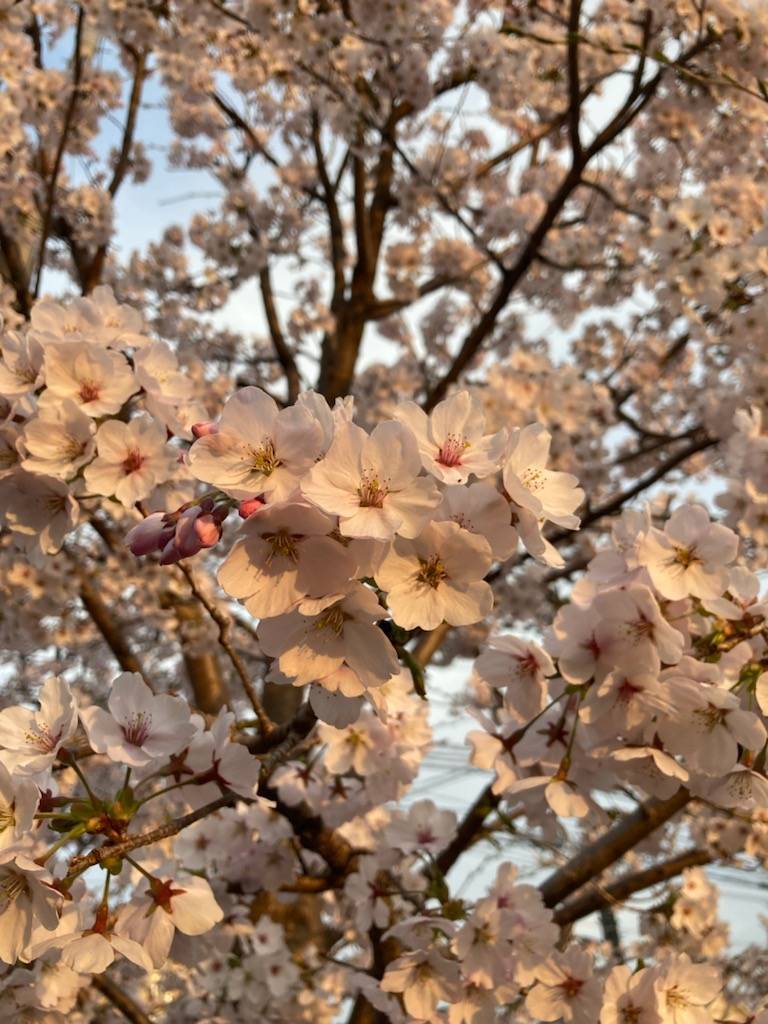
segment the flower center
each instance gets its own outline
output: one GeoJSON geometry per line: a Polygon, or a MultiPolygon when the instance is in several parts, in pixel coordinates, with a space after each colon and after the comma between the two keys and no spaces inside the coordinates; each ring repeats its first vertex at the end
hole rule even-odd
{"type": "Polygon", "coordinates": [[[152,718],[151,715],[145,712],[135,712],[122,727],[123,734],[127,742],[132,745],[140,747],[146,741],[150,734],[152,718]]]}
{"type": "Polygon", "coordinates": [[[0,469],[9,468],[15,465],[19,462],[19,455],[16,449],[10,445],[6,446],[0,447],[0,469]]]}
{"type": "Polygon", "coordinates": [[[642,1018],[642,1008],[632,1004],[621,1008],[620,1013],[621,1024],[639,1024],[642,1018]]]}
{"type": "Polygon", "coordinates": [[[26,878],[21,874],[10,870],[0,882],[0,913],[4,912],[11,904],[17,901],[19,897],[29,893],[29,889],[26,878]]]}
{"type": "Polygon", "coordinates": [[[364,473],[362,477],[358,492],[361,507],[382,508],[384,500],[388,493],[386,486],[374,475],[364,473]]]}
{"type": "Polygon", "coordinates": [[[559,987],[563,990],[564,995],[568,998],[575,998],[579,993],[583,987],[584,983],[582,979],[575,978],[571,976],[567,976],[564,981],[560,983],[559,987]]]}
{"type": "Polygon", "coordinates": [[[684,1008],[689,1006],[689,1000],[685,992],[681,991],[677,985],[666,991],[666,1002],[668,1007],[673,1008],[684,1008]]]}
{"type": "Polygon", "coordinates": [[[461,465],[463,452],[469,447],[469,443],[465,441],[462,435],[453,434],[449,434],[440,449],[438,455],[437,462],[444,466],[451,467],[461,465]]]}
{"type": "Polygon", "coordinates": [[[725,720],[727,712],[723,709],[709,703],[706,708],[696,710],[694,714],[706,731],[711,732],[718,726],[723,724],[725,720]]]}
{"type": "Polygon", "coordinates": [[[638,619],[626,623],[626,635],[635,640],[646,638],[653,640],[655,628],[653,623],[641,615],[638,619]]]}
{"type": "Polygon", "coordinates": [[[517,656],[516,659],[518,666],[518,677],[524,676],[533,678],[537,675],[539,668],[538,664],[534,655],[530,652],[523,656],[517,656]]]}
{"type": "Polygon", "coordinates": [[[122,468],[126,474],[137,472],[142,466],[145,460],[144,456],[139,449],[134,448],[129,450],[122,464],[122,468]]]}
{"type": "Polygon", "coordinates": [[[49,753],[54,751],[61,737],[61,729],[54,734],[48,725],[43,724],[32,727],[25,735],[25,739],[27,743],[35,749],[42,753],[49,753]]]}
{"type": "Polygon", "coordinates": [[[0,807],[0,835],[4,832],[15,825],[15,813],[12,806],[8,806],[6,807],[0,807]]]}
{"type": "Polygon", "coordinates": [[[270,547],[271,551],[267,558],[267,565],[271,564],[273,558],[279,556],[287,559],[295,563],[298,561],[298,554],[296,542],[299,538],[284,531],[281,531],[276,533],[263,535],[263,538],[270,547]]]}
{"type": "Polygon", "coordinates": [[[87,442],[80,440],[72,435],[66,434],[61,441],[60,450],[61,456],[67,459],[73,460],[81,456],[85,449],[87,442]]]}
{"type": "Polygon", "coordinates": [[[524,488],[531,492],[537,491],[543,488],[545,484],[545,476],[543,471],[538,468],[532,467],[525,470],[519,477],[524,488]]]}
{"type": "Polygon", "coordinates": [[[273,440],[267,437],[260,446],[250,449],[251,461],[251,467],[254,471],[269,477],[281,464],[280,459],[277,457],[273,440]]]}
{"type": "Polygon", "coordinates": [[[99,398],[101,389],[100,383],[94,380],[90,379],[81,381],[80,385],[79,396],[81,400],[86,403],[93,401],[99,398]]]}
{"type": "Polygon", "coordinates": [[[346,617],[340,606],[332,606],[320,615],[314,625],[315,630],[329,630],[337,636],[341,635],[346,617]]]}
{"type": "Polygon", "coordinates": [[[441,560],[439,555],[434,555],[427,561],[420,559],[421,568],[416,577],[418,581],[427,585],[433,589],[437,589],[441,582],[448,578],[448,574],[441,560]]]}
{"type": "Polygon", "coordinates": [[[636,686],[627,679],[624,679],[618,689],[617,694],[617,701],[623,703],[629,704],[634,698],[638,694],[642,692],[642,688],[636,686]]]}
{"type": "Polygon", "coordinates": [[[700,561],[696,553],[695,547],[674,547],[674,563],[681,565],[685,569],[700,561]]]}

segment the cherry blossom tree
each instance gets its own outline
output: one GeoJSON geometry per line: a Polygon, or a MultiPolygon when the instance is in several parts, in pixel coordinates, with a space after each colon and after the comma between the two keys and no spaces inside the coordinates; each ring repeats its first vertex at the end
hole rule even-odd
{"type": "Polygon", "coordinates": [[[483,1024],[768,1024],[768,957],[728,933],[718,881],[748,883],[768,865],[768,611],[767,252],[768,6],[751,0],[143,0],[8,0],[0,5],[0,912],[0,1003],[11,1021],[232,1021],[483,1024]],[[456,772],[448,793],[433,768],[449,754],[456,772]]]}

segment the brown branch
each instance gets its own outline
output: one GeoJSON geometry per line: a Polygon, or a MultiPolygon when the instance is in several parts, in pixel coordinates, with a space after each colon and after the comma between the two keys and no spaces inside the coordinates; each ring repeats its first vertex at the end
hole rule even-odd
{"type": "Polygon", "coordinates": [[[66,878],[72,878],[88,868],[102,863],[106,860],[121,857],[134,850],[174,836],[191,825],[224,807],[232,806],[241,798],[232,793],[228,793],[205,805],[164,825],[133,835],[118,843],[106,844],[84,855],[74,858],[70,863],[66,878]]]}
{"type": "Polygon", "coordinates": [[[98,991],[128,1020],[135,1024],[151,1024],[151,1019],[131,997],[106,974],[94,974],[91,979],[92,986],[98,991]]]}
{"type": "Polygon", "coordinates": [[[554,914],[554,922],[561,926],[566,926],[604,908],[614,906],[623,902],[634,894],[677,876],[688,868],[710,863],[716,858],[713,853],[704,849],[692,848],[668,860],[637,872],[625,875],[609,885],[604,886],[595,886],[581,896],[567,902],[554,914]]]}
{"type": "Polygon", "coordinates": [[[334,280],[333,296],[331,302],[331,311],[335,313],[343,299],[346,285],[344,272],[346,259],[343,226],[336,197],[338,183],[332,183],[329,176],[321,141],[320,119],[317,111],[313,108],[311,120],[311,132],[318,174],[322,186],[324,203],[329,221],[331,256],[334,280]]]}
{"type": "Polygon", "coordinates": [[[130,165],[131,152],[144,84],[147,76],[147,62],[148,54],[144,52],[129,51],[133,56],[135,68],[120,151],[116,162],[108,189],[110,196],[114,198],[121,186],[130,165]]]}
{"type": "Polygon", "coordinates": [[[82,603],[122,670],[140,674],[147,685],[152,689],[139,660],[130,647],[120,628],[114,619],[96,587],[91,582],[87,573],[79,571],[80,579],[79,595],[82,603]]]}
{"type": "Polygon", "coordinates": [[[14,290],[19,313],[27,319],[31,311],[31,298],[29,294],[29,278],[22,254],[17,241],[0,227],[0,252],[4,266],[0,264],[0,272],[14,290]]]}
{"type": "MultiPolygon", "coordinates": [[[[651,472],[631,486],[590,511],[583,517],[580,524],[582,529],[605,517],[620,511],[625,504],[663,478],[670,471],[680,465],[693,455],[712,447],[718,443],[718,439],[706,435],[695,439],[688,445],[662,462],[651,472]]],[[[570,531],[560,530],[548,539],[555,541],[564,539],[572,535],[570,531]]]]}
{"type": "Polygon", "coordinates": [[[573,163],[577,164],[581,161],[582,149],[580,134],[581,104],[581,96],[579,66],[579,36],[582,0],[570,0],[568,24],[567,60],[569,107],[568,108],[568,121],[573,163]]]}
{"type": "Polygon", "coordinates": [[[546,906],[551,907],[555,906],[620,858],[686,806],[691,799],[691,795],[685,787],[681,787],[673,796],[665,800],[653,798],[622,819],[594,842],[585,847],[539,886],[539,890],[546,906]]]}
{"type": "Polygon", "coordinates": [[[582,150],[578,159],[574,158],[570,168],[555,192],[513,266],[504,272],[491,304],[474,327],[465,338],[452,364],[428,394],[424,403],[425,410],[429,411],[444,398],[451,384],[457,381],[463,372],[475,357],[495,327],[499,315],[506,305],[514,289],[527,273],[538,253],[540,247],[572,193],[581,182],[582,174],[591,159],[599,153],[625,130],[652,99],[669,67],[679,68],[709,45],[712,40],[710,36],[696,42],[672,65],[662,66],[654,77],[643,85],[651,23],[649,16],[644,23],[643,41],[630,92],[619,110],[602,131],[598,133],[586,149],[582,150]]]}
{"type": "Polygon", "coordinates": [[[262,300],[273,346],[279,362],[285,374],[287,387],[287,397],[289,404],[295,402],[300,390],[301,384],[298,368],[292,351],[286,340],[280,324],[272,287],[269,268],[267,264],[259,271],[259,280],[262,300]]]}
{"type": "Polygon", "coordinates": [[[275,726],[266,713],[243,660],[231,642],[232,620],[212,601],[199,588],[190,569],[180,561],[177,566],[185,577],[194,596],[201,603],[219,629],[218,642],[229,658],[239,678],[252,706],[263,734],[269,734],[275,726]]]}
{"type": "Polygon", "coordinates": [[[45,261],[47,243],[52,226],[56,190],[60,171],[79,96],[83,70],[82,48],[85,13],[82,7],[78,5],[78,12],[72,61],[73,68],[71,93],[65,111],[62,128],[47,189],[39,244],[36,280],[33,295],[38,298],[45,261]]]}
{"type": "Polygon", "coordinates": [[[491,790],[493,783],[489,783],[478,796],[463,817],[451,842],[437,857],[437,865],[442,873],[446,874],[459,858],[478,838],[482,832],[486,818],[499,805],[500,797],[491,790]]]}

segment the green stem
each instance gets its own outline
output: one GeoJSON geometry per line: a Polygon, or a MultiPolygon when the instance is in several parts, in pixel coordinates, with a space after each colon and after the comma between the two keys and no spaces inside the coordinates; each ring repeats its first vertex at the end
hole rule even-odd
{"type": "Polygon", "coordinates": [[[148,880],[151,882],[155,882],[155,877],[145,869],[133,858],[127,854],[124,854],[124,859],[128,861],[134,868],[148,880]]]}
{"type": "Polygon", "coordinates": [[[45,853],[36,859],[37,863],[43,864],[56,852],[72,840],[83,835],[86,829],[85,824],[81,822],[64,835],[50,846],[45,853]]]}
{"type": "Polygon", "coordinates": [[[73,758],[68,762],[77,775],[85,789],[91,802],[95,809],[101,809],[103,805],[101,800],[95,795],[88,782],[87,778],[75,759],[73,758]]]}

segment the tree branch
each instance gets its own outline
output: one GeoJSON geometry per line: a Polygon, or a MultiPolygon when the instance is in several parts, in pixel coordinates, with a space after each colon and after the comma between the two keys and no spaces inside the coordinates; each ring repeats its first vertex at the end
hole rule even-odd
{"type": "Polygon", "coordinates": [[[651,799],[621,820],[594,842],[585,847],[539,886],[539,890],[546,906],[554,907],[586,883],[598,875],[686,806],[691,799],[691,795],[685,787],[681,787],[673,796],[665,800],[651,799]]]}
{"type": "Polygon", "coordinates": [[[33,295],[38,298],[45,261],[47,242],[51,231],[58,179],[69,134],[73,121],[76,107],[79,97],[83,70],[82,47],[85,13],[82,6],[78,6],[78,11],[72,60],[73,66],[72,89],[65,111],[61,133],[49,179],[44,208],[38,254],[36,280],[33,295]]]}
{"type": "Polygon", "coordinates": [[[94,974],[91,979],[92,986],[98,991],[128,1020],[135,1024],[151,1024],[150,1018],[132,998],[106,974],[94,974]]]}
{"type": "Polygon", "coordinates": [[[677,876],[688,868],[711,863],[716,856],[708,850],[697,848],[692,848],[668,860],[637,872],[625,875],[608,886],[595,886],[582,895],[564,904],[554,915],[554,922],[561,926],[569,925],[597,911],[623,902],[634,894],[677,876]]]}
{"type": "Polygon", "coordinates": [[[141,663],[130,647],[120,628],[113,618],[97,589],[93,585],[85,572],[80,572],[80,600],[123,671],[140,674],[151,690],[151,684],[145,675],[141,663]]]}
{"type": "Polygon", "coordinates": [[[260,289],[266,318],[275,352],[286,377],[288,403],[292,404],[298,396],[301,385],[298,368],[292,351],[286,340],[279,322],[279,318],[274,300],[269,268],[266,264],[259,272],[260,289]]]}
{"type": "Polygon", "coordinates": [[[206,610],[219,629],[218,642],[229,658],[239,678],[252,706],[263,734],[268,734],[273,730],[274,724],[266,713],[243,660],[232,644],[230,636],[232,625],[231,619],[212,601],[199,588],[190,569],[180,561],[178,567],[186,579],[193,594],[206,610]]]}
{"type": "Polygon", "coordinates": [[[191,812],[163,825],[147,831],[133,835],[118,843],[104,845],[84,855],[74,858],[70,863],[66,878],[71,878],[89,867],[97,865],[108,859],[121,857],[134,850],[176,835],[184,829],[222,808],[233,805],[241,798],[230,792],[221,796],[215,800],[191,812]]]}
{"type": "Polygon", "coordinates": [[[582,0],[570,0],[568,24],[567,61],[569,102],[568,109],[568,122],[573,164],[577,164],[581,161],[582,147],[580,132],[581,96],[579,66],[579,36],[582,0]]]}

